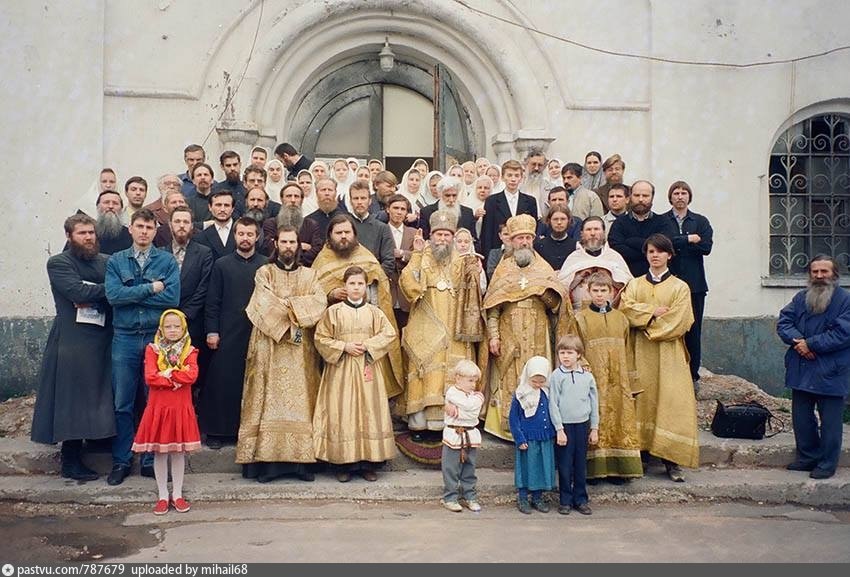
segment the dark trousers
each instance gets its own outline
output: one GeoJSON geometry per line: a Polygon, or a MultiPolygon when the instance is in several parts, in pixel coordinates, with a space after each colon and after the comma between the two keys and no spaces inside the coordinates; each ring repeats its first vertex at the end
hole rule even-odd
{"type": "Polygon", "coordinates": [[[444,444],[442,448],[441,464],[444,486],[443,500],[447,502],[457,502],[460,497],[468,502],[476,501],[476,491],[477,477],[475,471],[475,466],[477,458],[477,448],[467,449],[465,462],[461,464],[461,450],[451,448],[444,444]]]}
{"type": "Polygon", "coordinates": [[[838,465],[842,442],[843,424],[842,420],[845,403],[844,397],[819,395],[799,390],[792,390],[792,419],[798,460],[826,471],[834,472],[838,465]],[[819,429],[815,414],[816,409],[821,421],[819,429]]]}
{"type": "Polygon", "coordinates": [[[589,430],[589,421],[576,424],[564,424],[564,430],[567,436],[567,443],[564,447],[555,443],[555,456],[558,470],[559,482],[559,505],[569,507],[587,503],[589,499],[586,486],[587,464],[587,449],[589,430]]]}
{"type": "Polygon", "coordinates": [[[706,293],[691,293],[691,301],[694,318],[694,322],[690,330],[686,333],[684,338],[686,347],[690,357],[690,369],[692,378],[695,382],[699,377],[698,371],[701,363],[701,331],[704,312],[706,293]]]}
{"type": "MultiPolygon", "coordinates": [[[[113,336],[112,349],[112,383],[116,424],[116,436],[112,445],[113,464],[128,465],[132,463],[132,446],[135,430],[134,411],[140,388],[146,393],[147,389],[143,379],[144,350],[147,344],[153,341],[154,333],[125,333],[115,332],[113,336]]],[[[146,453],[142,458],[143,465],[152,464],[154,455],[146,453]]]]}

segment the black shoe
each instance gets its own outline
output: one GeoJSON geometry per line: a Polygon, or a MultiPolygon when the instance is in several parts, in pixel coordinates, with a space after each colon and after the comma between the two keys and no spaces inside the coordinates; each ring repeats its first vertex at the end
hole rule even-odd
{"type": "Polygon", "coordinates": [[[609,484],[620,486],[627,484],[631,482],[631,478],[617,477],[608,477],[607,480],[609,484]]]}
{"type": "Polygon", "coordinates": [[[591,515],[592,511],[590,507],[587,503],[581,503],[583,504],[576,505],[574,506],[575,510],[584,515],[591,515]]]}
{"type": "Polygon", "coordinates": [[[213,450],[220,450],[223,445],[222,441],[219,437],[207,436],[206,443],[207,447],[213,450]]]}
{"type": "Polygon", "coordinates": [[[550,510],[548,503],[542,498],[538,499],[531,499],[531,507],[537,510],[542,513],[548,513],[550,510]]]}
{"type": "Polygon", "coordinates": [[[297,476],[300,480],[307,482],[311,482],[315,481],[315,474],[311,472],[301,472],[303,473],[298,473],[297,476]]]}
{"type": "Polygon", "coordinates": [[[810,473],[809,477],[813,479],[826,479],[832,477],[835,473],[835,471],[830,471],[823,469],[819,467],[815,467],[810,473]]]}
{"type": "Polygon", "coordinates": [[[571,511],[571,507],[569,506],[560,505],[558,508],[558,513],[562,515],[569,515],[571,511]]]}
{"type": "Polygon", "coordinates": [[[99,476],[96,472],[90,469],[77,460],[77,462],[62,463],[61,473],[61,477],[83,482],[98,480],[99,476]]]}
{"type": "Polygon", "coordinates": [[[130,465],[124,465],[118,464],[113,466],[113,467],[107,478],[108,485],[115,486],[122,484],[125,479],[131,474],[131,469],[130,465]]]}
{"type": "Polygon", "coordinates": [[[816,464],[800,460],[795,460],[795,461],[787,465],[785,469],[792,471],[803,471],[810,472],[816,469],[816,464]]]}
{"type": "Polygon", "coordinates": [[[531,506],[527,500],[523,499],[518,499],[517,503],[517,507],[520,512],[524,514],[528,514],[528,515],[532,514],[532,510],[531,506]]]}
{"type": "Polygon", "coordinates": [[[421,443],[425,441],[425,437],[424,432],[420,431],[419,431],[412,432],[411,437],[412,442],[421,443]]]}
{"type": "Polygon", "coordinates": [[[151,478],[155,478],[155,474],[153,465],[142,465],[140,468],[140,475],[144,477],[151,478]]]}

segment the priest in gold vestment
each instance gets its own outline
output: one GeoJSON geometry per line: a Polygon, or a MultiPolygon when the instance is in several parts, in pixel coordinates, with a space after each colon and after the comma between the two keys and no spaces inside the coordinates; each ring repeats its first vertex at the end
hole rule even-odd
{"type": "Polygon", "coordinates": [[[535,238],[536,222],[532,215],[520,214],[509,219],[506,228],[511,240],[511,255],[506,253],[494,272],[483,303],[486,312],[489,349],[491,355],[489,383],[491,391],[485,423],[485,431],[505,440],[512,440],[508,419],[513,395],[517,387],[524,364],[533,356],[543,356],[552,361],[554,340],[559,335],[574,332],[575,320],[562,283],[558,281],[557,274],[543,258],[535,253],[532,247],[535,238]]]}
{"type": "Polygon", "coordinates": [[[307,464],[314,462],[312,419],[321,371],[318,353],[313,344],[313,329],[326,307],[326,295],[317,281],[315,271],[299,266],[300,253],[297,228],[281,227],[277,233],[272,262],[261,267],[255,275],[255,289],[246,310],[253,327],[248,349],[240,423],[235,461],[243,465],[243,476],[267,482],[285,474],[295,474],[303,480],[313,480],[313,473],[307,464]]]}
{"type": "MultiPolygon", "coordinates": [[[[441,431],[444,425],[444,397],[446,389],[453,384],[454,366],[461,360],[478,361],[479,344],[485,340],[485,328],[481,305],[480,268],[475,254],[462,256],[454,250],[452,241],[457,224],[456,216],[449,211],[439,210],[430,215],[430,240],[427,246],[419,231],[414,240],[414,250],[409,263],[400,275],[400,288],[405,297],[412,305],[408,323],[403,332],[402,345],[407,356],[408,378],[405,393],[408,428],[414,432],[413,440],[421,440],[422,430],[441,431]]],[[[486,353],[481,361],[486,369],[486,353]]]]}
{"type": "Polygon", "coordinates": [[[651,269],[648,273],[629,282],[622,294],[620,309],[627,317],[632,328],[637,387],[644,391],[637,397],[637,425],[641,448],[663,460],[672,481],[685,481],[680,466],[695,468],[699,465],[696,401],[683,337],[694,322],[688,285],[670,274],[668,264],[674,253],[672,242],[663,234],[652,234],[645,243],[644,250],[651,269]]]}
{"type": "MultiPolygon", "coordinates": [[[[311,266],[316,271],[318,280],[327,296],[329,305],[344,301],[346,297],[343,278],[346,269],[352,266],[359,266],[366,272],[367,278],[366,300],[379,307],[389,320],[394,331],[399,334],[393,310],[393,301],[388,278],[377,260],[371,252],[360,244],[357,239],[357,232],[351,217],[346,214],[339,214],[330,219],[326,244],[319,253],[311,266]]],[[[387,376],[385,383],[388,397],[393,398],[403,392],[404,374],[401,351],[399,340],[395,339],[389,346],[388,354],[380,362],[385,365],[387,376]]]]}

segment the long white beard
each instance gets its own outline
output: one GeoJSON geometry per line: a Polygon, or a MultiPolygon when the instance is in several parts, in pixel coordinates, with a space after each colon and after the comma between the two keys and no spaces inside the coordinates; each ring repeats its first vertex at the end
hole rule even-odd
{"type": "Polygon", "coordinates": [[[453,247],[450,243],[445,245],[436,245],[432,246],[431,251],[434,258],[441,265],[446,263],[450,259],[452,255],[453,247]]]}
{"type": "Polygon", "coordinates": [[[513,257],[518,267],[522,268],[526,267],[530,265],[533,259],[534,255],[534,250],[527,248],[521,248],[513,250],[513,257]]]}
{"type": "Polygon", "coordinates": [[[120,219],[120,215],[110,212],[99,213],[96,225],[97,238],[108,239],[112,239],[117,238],[123,226],[120,219]]]}
{"type": "Polygon", "coordinates": [[[838,283],[837,279],[832,279],[823,284],[815,284],[810,281],[808,289],[806,293],[806,301],[807,309],[813,314],[821,314],[826,311],[831,301],[836,287],[838,283]]]}

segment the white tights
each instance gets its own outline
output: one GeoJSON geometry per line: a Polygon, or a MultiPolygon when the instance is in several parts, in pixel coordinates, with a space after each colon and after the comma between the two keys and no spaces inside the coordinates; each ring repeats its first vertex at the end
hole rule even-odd
{"type": "Polygon", "coordinates": [[[154,456],[154,471],[160,500],[169,500],[169,495],[167,483],[168,479],[168,457],[171,456],[172,491],[171,497],[175,500],[182,497],[182,491],[184,478],[185,464],[185,455],[182,451],[173,453],[156,453],[154,456]]]}

